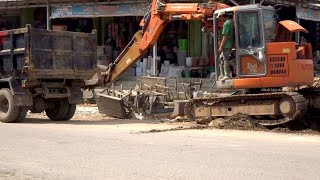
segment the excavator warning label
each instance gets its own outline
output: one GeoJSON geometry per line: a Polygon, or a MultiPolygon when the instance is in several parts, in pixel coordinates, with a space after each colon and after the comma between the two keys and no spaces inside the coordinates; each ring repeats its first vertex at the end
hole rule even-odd
{"type": "Polygon", "coordinates": [[[131,58],[128,58],[126,62],[126,64],[128,64],[132,61],[131,58]]]}
{"type": "Polygon", "coordinates": [[[282,48],[282,53],[290,53],[290,51],[291,53],[290,48],[284,48],[283,50],[282,48]]]}

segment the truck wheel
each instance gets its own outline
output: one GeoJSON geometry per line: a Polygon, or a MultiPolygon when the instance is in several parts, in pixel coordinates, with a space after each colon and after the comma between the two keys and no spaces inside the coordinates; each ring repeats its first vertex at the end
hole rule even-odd
{"type": "Polygon", "coordinates": [[[70,104],[69,103],[68,112],[65,118],[64,117],[64,121],[65,119],[66,121],[71,119],[74,115],[76,111],[76,104],[70,104]]]}
{"type": "Polygon", "coordinates": [[[20,107],[16,106],[12,92],[8,89],[1,89],[0,92],[0,121],[6,123],[11,123],[16,122],[18,115],[19,115],[20,107]]]}
{"type": "Polygon", "coordinates": [[[45,109],[46,114],[51,120],[56,121],[64,121],[66,116],[67,116],[69,110],[68,106],[69,107],[68,101],[65,99],[60,99],[51,103],[53,103],[53,106],[50,108],[45,109]]]}

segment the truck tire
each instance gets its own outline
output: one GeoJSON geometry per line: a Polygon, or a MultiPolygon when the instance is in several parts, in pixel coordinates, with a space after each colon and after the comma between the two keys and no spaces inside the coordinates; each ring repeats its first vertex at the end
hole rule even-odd
{"type": "Polygon", "coordinates": [[[68,113],[69,109],[69,104],[67,99],[60,99],[56,101],[55,101],[53,105],[53,107],[45,109],[46,114],[51,120],[56,121],[63,121],[67,120],[65,119],[68,113]]]}
{"type": "Polygon", "coordinates": [[[12,93],[10,89],[5,88],[0,90],[0,121],[6,123],[11,123],[16,122],[17,118],[19,114],[20,108],[21,107],[17,106],[12,93]]]}
{"type": "Polygon", "coordinates": [[[66,121],[71,119],[74,115],[76,111],[76,104],[69,104],[68,111],[68,112],[65,118],[64,118],[66,121]]]}

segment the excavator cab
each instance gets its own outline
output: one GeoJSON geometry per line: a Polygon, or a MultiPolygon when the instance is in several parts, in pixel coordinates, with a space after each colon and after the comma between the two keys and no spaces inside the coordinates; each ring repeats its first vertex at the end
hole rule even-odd
{"type": "MultiPolygon", "coordinates": [[[[288,86],[308,85],[312,84],[313,80],[312,59],[308,56],[301,57],[296,49],[297,45],[292,41],[292,33],[299,31],[307,32],[303,27],[290,20],[291,26],[285,26],[286,23],[280,22],[277,30],[277,22],[275,16],[275,12],[272,7],[256,4],[252,5],[238,6],[216,10],[213,17],[215,46],[214,46],[217,76],[216,77],[216,87],[219,89],[246,89],[269,88],[288,86]],[[218,79],[221,72],[219,67],[223,62],[218,53],[219,42],[219,37],[218,24],[220,16],[226,13],[232,13],[235,31],[234,48],[235,56],[230,70],[234,69],[234,73],[230,79],[218,79]],[[300,27],[298,28],[290,29],[290,27],[300,27]],[[285,39],[288,35],[291,39],[285,39]],[[281,41],[275,39],[281,39],[281,41]]],[[[303,52],[307,51],[311,55],[311,44],[302,46],[306,47],[303,52]]]]}

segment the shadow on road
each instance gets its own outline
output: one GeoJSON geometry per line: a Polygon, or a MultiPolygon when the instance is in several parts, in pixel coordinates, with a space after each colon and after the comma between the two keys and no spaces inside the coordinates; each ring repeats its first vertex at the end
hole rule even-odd
{"type": "Polygon", "coordinates": [[[33,114],[30,118],[30,116],[19,123],[24,124],[59,124],[78,125],[114,125],[133,124],[158,124],[163,123],[163,121],[151,119],[145,120],[125,119],[120,119],[105,117],[85,117],[83,118],[79,117],[75,117],[72,119],[68,121],[52,121],[46,117],[42,116],[38,117],[33,117],[33,114]]]}

